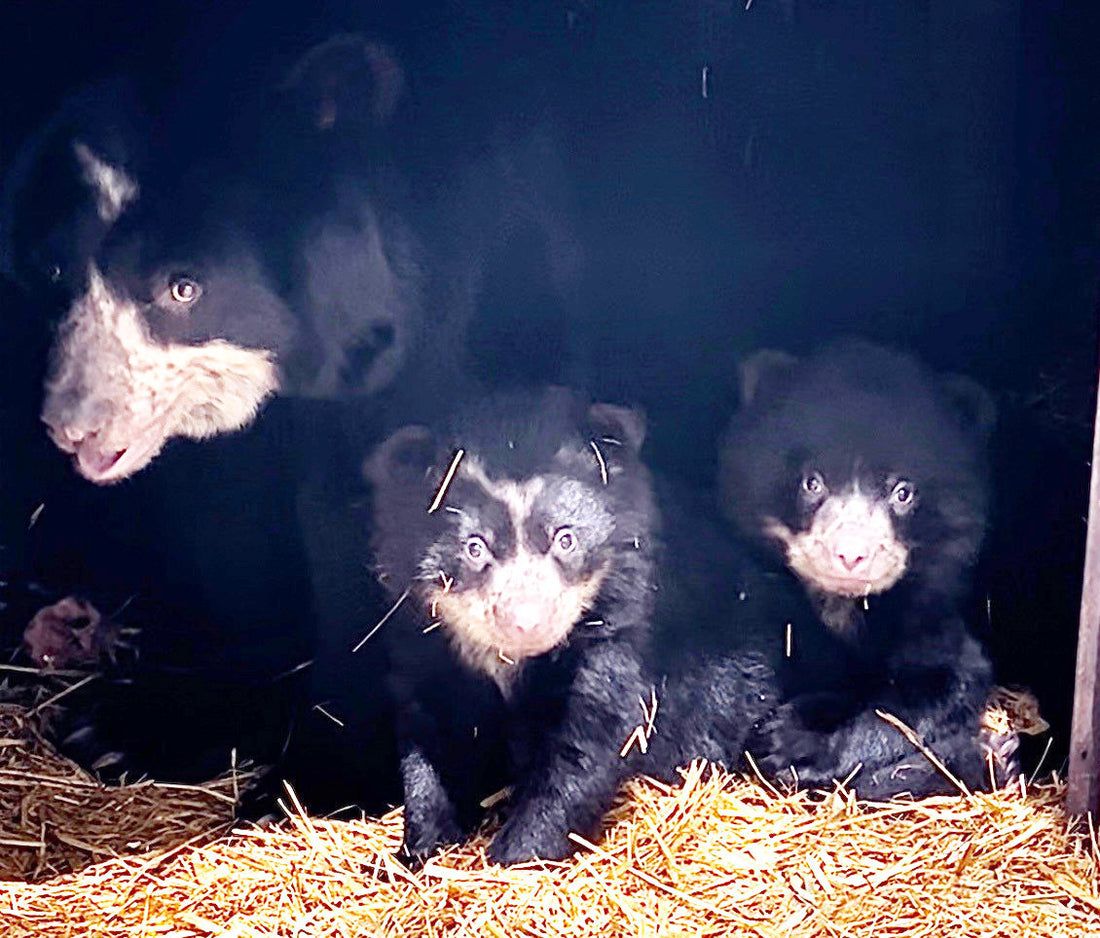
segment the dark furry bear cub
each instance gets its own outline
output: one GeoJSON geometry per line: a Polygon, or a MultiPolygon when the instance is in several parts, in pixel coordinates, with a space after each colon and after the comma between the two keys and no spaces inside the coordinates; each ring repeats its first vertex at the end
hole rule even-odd
{"type": "Polygon", "coordinates": [[[490,858],[502,863],[566,856],[574,851],[568,832],[594,834],[631,762],[619,753],[643,719],[638,698],[649,699],[653,688],[642,664],[655,598],[654,530],[657,517],[649,474],[637,457],[645,429],[637,413],[609,405],[589,406],[568,391],[552,391],[487,399],[454,419],[444,433],[409,426],[392,435],[368,461],[367,474],[374,487],[374,550],[382,580],[397,603],[388,628],[405,800],[404,853],[416,860],[460,839],[478,823],[484,798],[505,784],[513,787],[506,819],[488,849],[490,858]]]}
{"type": "Polygon", "coordinates": [[[729,428],[721,456],[720,486],[723,510],[783,576],[795,577],[807,594],[811,614],[791,621],[789,641],[778,665],[779,688],[786,702],[760,723],[747,745],[765,771],[777,774],[792,767],[801,783],[822,787],[859,769],[852,784],[864,797],[884,797],[904,790],[920,795],[953,788],[877,710],[894,715],[914,729],[969,786],[990,781],[977,727],[993,681],[990,661],[958,612],[986,529],[988,495],[984,448],[993,422],[993,406],[984,391],[966,379],[933,376],[911,358],[854,339],[827,348],[802,363],[779,353],[760,353],[743,368],[744,406],[729,428]]]}

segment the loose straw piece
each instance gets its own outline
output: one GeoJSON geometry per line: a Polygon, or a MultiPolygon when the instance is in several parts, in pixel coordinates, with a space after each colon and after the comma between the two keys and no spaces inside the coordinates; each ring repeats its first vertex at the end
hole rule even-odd
{"type": "MultiPolygon", "coordinates": [[[[42,672],[32,688],[18,688],[18,700],[0,701],[0,794],[0,880],[37,879],[78,870],[94,862],[126,854],[163,851],[188,840],[209,840],[230,828],[239,793],[253,783],[257,773],[246,765],[227,766],[227,776],[206,784],[174,784],[146,781],[109,787],[54,751],[44,738],[44,723],[60,696],[55,689],[59,681],[57,672],[42,672]]],[[[79,680],[65,688],[70,695],[79,690],[79,680]]],[[[0,900],[0,921],[6,921],[4,907],[0,900]]]]}
{"type": "Polygon", "coordinates": [[[379,631],[382,627],[393,615],[408,596],[410,592],[411,587],[405,589],[396,601],[386,613],[376,624],[352,649],[352,654],[357,653],[370,638],[379,631]]]}
{"type": "Polygon", "coordinates": [[[1042,785],[1022,799],[1016,791],[875,805],[849,799],[821,802],[805,792],[777,795],[699,762],[683,772],[683,784],[672,787],[642,779],[629,782],[600,837],[571,836],[583,853],[573,859],[502,868],[485,861],[488,832],[432,858],[418,874],[409,873],[393,858],[403,836],[400,810],[374,820],[339,821],[307,816],[291,791],[287,798],[290,819],[275,827],[244,827],[218,842],[184,847],[158,858],[120,857],[45,884],[0,884],[0,912],[7,938],[93,934],[105,938],[184,933],[346,938],[353,935],[555,935],[564,938],[625,938],[639,934],[730,935],[871,938],[889,921],[890,933],[968,938],[999,933],[1040,938],[1091,938],[1100,932],[1100,858],[1087,837],[1071,833],[1061,803],[1063,785],[1042,785]]]}
{"type": "Polygon", "coordinates": [[[916,748],[966,797],[971,794],[967,786],[956,776],[949,769],[923,741],[917,733],[896,717],[884,711],[875,709],[876,715],[897,729],[916,748]]]}
{"type": "Polygon", "coordinates": [[[456,452],[435,496],[433,501],[428,509],[429,514],[433,513],[439,508],[442,503],[448,488],[457,470],[459,464],[464,455],[465,450],[460,448],[456,452]]]}
{"type": "Polygon", "coordinates": [[[594,452],[599,466],[602,482],[605,487],[608,483],[608,473],[606,464],[603,456],[596,442],[592,439],[590,445],[594,452]]]}

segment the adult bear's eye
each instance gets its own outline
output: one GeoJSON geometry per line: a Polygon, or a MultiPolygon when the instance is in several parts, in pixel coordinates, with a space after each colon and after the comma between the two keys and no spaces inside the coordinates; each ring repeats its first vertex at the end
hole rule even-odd
{"type": "Polygon", "coordinates": [[[825,492],[825,484],[822,475],[818,472],[814,471],[805,475],[802,480],[802,488],[803,492],[812,497],[817,497],[825,492]]]}
{"type": "Polygon", "coordinates": [[[193,303],[201,296],[202,288],[200,284],[192,278],[185,276],[179,276],[172,279],[169,285],[169,296],[176,304],[187,305],[193,303]]]}

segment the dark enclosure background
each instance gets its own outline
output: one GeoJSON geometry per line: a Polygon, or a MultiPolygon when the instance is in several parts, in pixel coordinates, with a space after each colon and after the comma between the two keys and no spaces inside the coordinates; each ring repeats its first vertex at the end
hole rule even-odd
{"type": "Polygon", "coordinates": [[[593,239],[600,295],[595,307],[609,318],[631,311],[641,349],[660,339],[697,372],[729,361],[726,353],[762,342],[805,347],[836,331],[856,330],[919,346],[935,362],[968,370],[993,383],[1028,382],[1041,369],[1055,369],[1090,336],[1098,259],[1096,86],[1091,69],[1100,16],[1096,4],[992,0],[952,3],[935,0],[577,0],[519,4],[481,0],[268,2],[8,0],[0,14],[0,160],[75,86],[120,71],[142,71],[172,81],[234,84],[268,79],[311,42],[339,30],[367,30],[394,42],[420,88],[461,87],[497,116],[550,100],[566,117],[573,165],[593,239]]]}
{"type": "MultiPolygon", "coordinates": [[[[838,334],[856,332],[916,349],[938,368],[965,371],[1030,411],[1045,435],[1023,431],[1035,451],[1001,509],[1037,523],[1013,528],[1018,569],[1051,573],[1026,597],[1057,620],[1057,637],[1035,619],[1004,630],[1022,660],[1059,659],[1051,680],[1065,682],[1079,584],[1088,444],[1094,393],[1100,233],[1100,139],[1097,132],[1096,38],[1100,35],[1100,4],[987,0],[555,0],[545,2],[312,0],[304,3],[234,0],[7,0],[0,9],[0,163],[73,87],[119,72],[139,72],[167,86],[187,82],[229,101],[251,83],[273,80],[306,46],[336,31],[370,31],[393,43],[407,66],[414,95],[460,101],[461,121],[523,119],[548,107],[559,113],[589,266],[580,339],[594,363],[593,387],[613,398],[644,385],[657,443],[683,447],[685,473],[704,478],[714,458],[707,446],[733,405],[735,357],[762,344],[802,351],[838,334]]],[[[439,125],[440,146],[450,146],[456,128],[439,125]]]]}

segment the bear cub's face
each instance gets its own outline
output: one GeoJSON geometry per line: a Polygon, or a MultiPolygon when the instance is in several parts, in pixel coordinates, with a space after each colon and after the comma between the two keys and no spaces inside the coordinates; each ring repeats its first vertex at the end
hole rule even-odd
{"type": "Polygon", "coordinates": [[[885,593],[907,578],[950,594],[963,571],[973,563],[984,531],[986,510],[984,443],[993,419],[989,395],[966,379],[931,375],[909,357],[864,342],[850,341],[829,347],[803,362],[781,353],[763,352],[746,361],[742,369],[743,408],[731,423],[722,452],[720,480],[724,510],[749,534],[777,550],[812,595],[853,600],[885,593]]]}
{"type": "Polygon", "coordinates": [[[765,518],[765,531],[785,547],[787,564],[805,583],[824,592],[847,597],[861,597],[890,590],[906,572],[909,556],[903,523],[917,502],[916,484],[893,473],[860,473],[858,466],[829,479],[810,462],[799,476],[796,499],[798,523],[794,531],[777,518],[765,518]]]}
{"type": "Polygon", "coordinates": [[[443,505],[444,524],[423,553],[418,578],[421,596],[432,614],[461,636],[464,644],[515,659],[541,654],[560,644],[596,598],[607,570],[606,546],[615,522],[591,482],[551,473],[524,478],[490,477],[477,456],[465,457],[443,505]]]}
{"type": "MultiPolygon", "coordinates": [[[[385,442],[368,464],[367,473],[374,486],[376,559],[394,593],[407,586],[433,626],[444,628],[461,659],[504,685],[516,664],[562,645],[593,608],[616,563],[616,552],[625,531],[636,531],[628,538],[640,543],[641,528],[629,525],[640,516],[618,512],[616,493],[630,486],[628,464],[634,467],[633,413],[602,405],[592,408],[592,437],[564,420],[533,419],[529,427],[523,426],[524,405],[506,398],[494,414],[482,414],[467,425],[468,431],[437,435],[422,427],[405,427],[385,442]]],[[[539,406],[552,410],[572,399],[546,394],[539,406]]]]}

